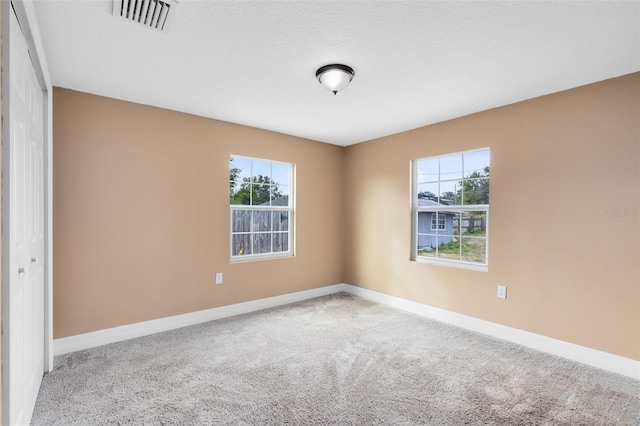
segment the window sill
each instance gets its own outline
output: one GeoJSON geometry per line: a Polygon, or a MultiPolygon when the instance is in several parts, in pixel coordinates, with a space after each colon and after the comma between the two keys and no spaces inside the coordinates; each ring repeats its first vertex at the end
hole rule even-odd
{"type": "Polygon", "coordinates": [[[242,263],[260,261],[269,260],[284,259],[291,258],[295,257],[293,252],[283,252],[279,253],[274,253],[254,255],[236,256],[232,256],[230,259],[230,263],[242,263]]]}
{"type": "Polygon", "coordinates": [[[424,257],[416,256],[412,260],[418,263],[422,263],[435,265],[442,266],[459,269],[463,269],[476,271],[483,272],[488,272],[488,265],[482,265],[464,262],[456,261],[450,261],[446,260],[434,259],[424,257]]]}

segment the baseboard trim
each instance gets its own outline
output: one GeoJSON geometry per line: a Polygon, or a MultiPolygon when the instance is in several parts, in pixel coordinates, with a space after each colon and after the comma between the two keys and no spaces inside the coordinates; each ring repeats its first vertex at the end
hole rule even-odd
{"type": "Polygon", "coordinates": [[[256,300],[168,317],[131,324],[62,338],[54,339],[54,355],[60,355],[122,341],[197,324],[252,312],[297,302],[335,293],[346,291],[344,283],[327,286],[256,300]]]}
{"type": "Polygon", "coordinates": [[[55,339],[53,343],[55,356],[144,336],[156,333],[284,305],[335,293],[344,292],[378,303],[390,306],[428,318],[511,342],[635,379],[640,381],[640,361],[627,358],[495,323],[453,312],[349,284],[342,283],[251,301],[127,325],[97,331],[63,338],[55,339]]]}
{"type": "Polygon", "coordinates": [[[342,290],[359,297],[378,303],[390,306],[435,320],[477,332],[571,360],[636,379],[640,381],[640,361],[627,358],[537,334],[449,311],[356,286],[345,284],[342,290]]]}

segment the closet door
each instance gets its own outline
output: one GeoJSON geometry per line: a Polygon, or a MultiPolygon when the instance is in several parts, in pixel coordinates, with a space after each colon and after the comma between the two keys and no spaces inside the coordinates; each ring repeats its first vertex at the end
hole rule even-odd
{"type": "Polygon", "coordinates": [[[10,346],[9,355],[10,383],[9,387],[10,411],[10,424],[29,424],[43,375],[44,363],[44,212],[43,93],[36,76],[29,54],[27,45],[15,15],[11,9],[10,36],[10,146],[9,194],[10,206],[9,228],[10,234],[9,254],[10,276],[9,295],[10,311],[9,336],[10,346]]]}

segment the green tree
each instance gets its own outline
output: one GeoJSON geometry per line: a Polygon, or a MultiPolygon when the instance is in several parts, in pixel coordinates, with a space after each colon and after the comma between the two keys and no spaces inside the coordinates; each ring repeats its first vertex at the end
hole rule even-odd
{"type": "Polygon", "coordinates": [[[441,194],[441,199],[443,202],[448,201],[452,202],[456,205],[458,200],[459,202],[460,195],[460,191],[456,191],[459,192],[456,194],[455,192],[451,191],[446,191],[441,194]]]}
{"type": "Polygon", "coordinates": [[[486,166],[482,172],[475,171],[469,175],[469,177],[463,181],[463,186],[464,204],[489,204],[489,183],[490,167],[486,166]]]}
{"type": "Polygon", "coordinates": [[[230,180],[229,178],[230,184],[230,195],[233,196],[234,190],[239,176],[242,170],[236,167],[233,167],[232,163],[234,159],[234,157],[230,158],[230,180]]]}
{"type": "MultiPolygon", "coordinates": [[[[446,191],[441,194],[440,201],[443,205],[452,203],[458,205],[463,200],[465,205],[478,204],[489,204],[489,181],[490,169],[488,165],[481,171],[475,171],[463,180],[458,182],[456,191],[446,191]]],[[[428,191],[418,192],[418,198],[424,198],[436,200],[438,196],[428,191]]]]}
{"type": "Polygon", "coordinates": [[[278,185],[273,183],[270,177],[261,175],[259,175],[252,178],[244,178],[239,188],[236,191],[234,185],[231,186],[231,191],[230,198],[231,204],[254,205],[258,205],[268,203],[270,200],[282,197],[282,194],[278,187],[278,185]]]}

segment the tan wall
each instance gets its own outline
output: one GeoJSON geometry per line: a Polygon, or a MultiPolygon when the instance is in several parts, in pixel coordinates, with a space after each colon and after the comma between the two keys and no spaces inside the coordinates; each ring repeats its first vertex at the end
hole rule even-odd
{"type": "Polygon", "coordinates": [[[631,358],[640,360],[640,226],[638,217],[606,217],[605,209],[638,211],[640,191],[640,72],[631,75],[485,112],[346,148],[345,177],[345,281],[351,284],[631,358]],[[411,229],[410,198],[410,163],[412,159],[473,149],[491,147],[491,183],[489,272],[470,271],[410,261],[411,229]],[[508,300],[496,299],[496,284],[508,285],[508,300]]]}
{"type": "Polygon", "coordinates": [[[343,148],[252,128],[63,89],[55,88],[54,93],[54,337],[58,338],[96,330],[338,283],[342,281],[342,196],[343,148]],[[229,264],[229,157],[231,153],[296,163],[296,232],[296,258],[229,264]],[[215,272],[224,273],[224,284],[215,286],[215,272]]]}

